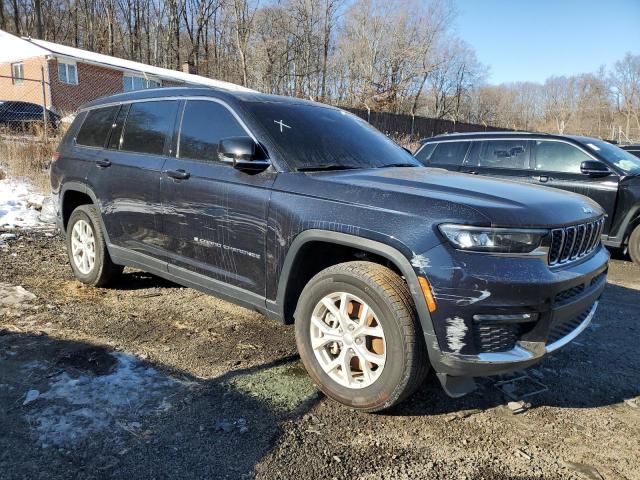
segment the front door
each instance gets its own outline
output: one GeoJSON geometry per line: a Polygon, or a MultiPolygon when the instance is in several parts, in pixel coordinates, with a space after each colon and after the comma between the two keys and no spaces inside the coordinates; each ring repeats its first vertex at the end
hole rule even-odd
{"type": "Polygon", "coordinates": [[[614,172],[604,177],[592,177],[582,173],[580,168],[583,161],[594,160],[594,158],[576,146],[566,142],[554,140],[536,140],[534,148],[534,170],[531,179],[533,183],[566,190],[587,196],[600,204],[608,215],[603,232],[608,234],[614,214],[618,190],[619,178],[614,172]]]}
{"type": "Polygon", "coordinates": [[[161,184],[163,207],[165,248],[169,257],[169,271],[179,276],[187,272],[198,274],[238,287],[264,297],[265,245],[270,188],[276,176],[270,171],[254,174],[245,173],[218,159],[218,144],[222,138],[248,136],[247,132],[228,107],[214,100],[186,100],[182,117],[176,158],[168,159],[164,166],[161,184]]]}

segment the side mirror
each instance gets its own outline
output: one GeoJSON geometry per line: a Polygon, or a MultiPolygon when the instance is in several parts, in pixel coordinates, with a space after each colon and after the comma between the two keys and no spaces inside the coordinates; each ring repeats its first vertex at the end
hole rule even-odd
{"type": "Polygon", "coordinates": [[[261,171],[266,169],[270,165],[269,161],[263,158],[259,158],[258,152],[262,150],[253,139],[248,137],[230,137],[220,140],[218,147],[218,155],[220,160],[224,162],[233,164],[233,167],[239,170],[254,171],[261,171]]]}
{"type": "Polygon", "coordinates": [[[583,161],[581,165],[581,173],[587,175],[594,177],[601,177],[608,176],[611,172],[609,168],[603,163],[599,161],[595,160],[589,160],[587,161],[583,161]]]}

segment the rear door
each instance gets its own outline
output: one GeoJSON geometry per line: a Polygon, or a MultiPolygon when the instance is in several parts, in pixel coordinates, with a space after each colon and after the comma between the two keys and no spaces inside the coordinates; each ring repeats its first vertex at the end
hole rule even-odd
{"type": "Polygon", "coordinates": [[[474,141],[461,171],[467,173],[471,173],[489,176],[502,179],[527,182],[530,175],[531,142],[527,140],[509,139],[496,139],[492,140],[474,141]]]}
{"type": "Polygon", "coordinates": [[[463,164],[470,144],[470,141],[443,141],[441,142],[435,142],[425,143],[414,155],[417,160],[424,165],[430,167],[442,168],[453,171],[458,171],[463,164]]]}
{"type": "Polygon", "coordinates": [[[177,116],[178,100],[158,100],[138,102],[115,107],[112,120],[107,123],[112,129],[107,148],[96,150],[93,171],[88,176],[88,181],[99,199],[101,211],[110,241],[113,245],[164,260],[165,254],[161,244],[162,220],[160,198],[160,177],[163,164],[170,153],[171,138],[177,116]]]}
{"type": "Polygon", "coordinates": [[[164,209],[164,239],[169,257],[169,271],[179,276],[191,273],[199,274],[253,292],[264,298],[265,241],[270,190],[276,175],[271,171],[250,174],[236,169],[230,164],[218,159],[218,143],[224,138],[250,135],[233,111],[227,105],[217,101],[193,99],[185,102],[178,141],[177,157],[166,160],[162,179],[162,197],[164,209]]]}
{"type": "Polygon", "coordinates": [[[601,177],[593,177],[581,173],[581,165],[583,161],[597,159],[574,144],[560,140],[535,140],[533,154],[533,174],[530,179],[533,183],[557,188],[581,194],[591,198],[602,206],[608,216],[603,233],[608,233],[615,209],[619,183],[619,176],[612,172],[609,176],[601,177]]]}

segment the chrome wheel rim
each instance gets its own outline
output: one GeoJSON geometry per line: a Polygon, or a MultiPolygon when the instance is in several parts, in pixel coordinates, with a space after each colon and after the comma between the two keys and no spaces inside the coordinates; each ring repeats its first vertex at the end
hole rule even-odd
{"type": "Polygon", "coordinates": [[[89,223],[84,220],[78,220],[73,227],[71,235],[71,251],[73,261],[77,269],[83,274],[88,274],[93,270],[95,263],[95,239],[93,231],[89,223]]]}
{"type": "Polygon", "coordinates": [[[370,386],[380,377],[385,366],[387,349],[384,331],[374,310],[357,296],[344,292],[335,292],[324,297],[316,305],[311,316],[310,329],[311,348],[322,369],[333,381],[347,388],[358,389],[370,386]]]}

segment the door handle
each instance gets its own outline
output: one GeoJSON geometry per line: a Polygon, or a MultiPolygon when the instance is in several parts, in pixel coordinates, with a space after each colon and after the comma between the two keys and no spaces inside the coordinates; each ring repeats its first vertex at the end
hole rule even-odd
{"type": "Polygon", "coordinates": [[[101,168],[105,168],[110,167],[112,163],[110,160],[106,159],[101,159],[103,160],[98,160],[96,161],[96,165],[101,168]]]}
{"type": "Polygon", "coordinates": [[[549,176],[545,175],[540,175],[533,178],[537,179],[540,182],[545,183],[549,181],[549,176]]]}
{"type": "Polygon", "coordinates": [[[478,175],[478,172],[474,170],[463,170],[462,173],[465,173],[474,175],[478,175]]]}
{"type": "Polygon", "coordinates": [[[177,169],[179,170],[168,170],[164,171],[165,174],[170,177],[175,179],[182,180],[188,179],[190,177],[190,173],[182,169],[177,169]]]}

